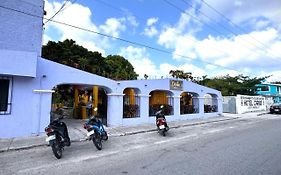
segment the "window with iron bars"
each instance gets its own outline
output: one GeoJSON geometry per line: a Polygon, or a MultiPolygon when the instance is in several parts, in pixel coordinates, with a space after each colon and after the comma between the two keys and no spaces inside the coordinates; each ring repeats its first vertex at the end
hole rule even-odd
{"type": "Polygon", "coordinates": [[[7,115],[11,114],[11,110],[12,102],[11,104],[12,90],[12,78],[8,77],[4,77],[0,76],[0,115],[7,115]]]}
{"type": "Polygon", "coordinates": [[[136,95],[133,95],[134,101],[134,103],[133,103],[129,100],[132,99],[132,95],[125,95],[123,98],[123,118],[133,118],[140,117],[140,97],[136,95]]]}

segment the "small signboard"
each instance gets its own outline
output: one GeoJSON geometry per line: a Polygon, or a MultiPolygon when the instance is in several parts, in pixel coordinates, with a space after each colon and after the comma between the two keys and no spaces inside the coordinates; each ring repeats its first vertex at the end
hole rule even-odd
{"type": "Polygon", "coordinates": [[[183,81],[177,80],[170,80],[170,90],[183,90],[183,81]]]}

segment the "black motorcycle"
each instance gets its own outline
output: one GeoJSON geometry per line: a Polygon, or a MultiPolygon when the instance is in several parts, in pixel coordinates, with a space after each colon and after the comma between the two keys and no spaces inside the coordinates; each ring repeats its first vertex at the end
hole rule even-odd
{"type": "Polygon", "coordinates": [[[61,121],[63,118],[63,116],[61,114],[60,116],[52,121],[45,129],[45,131],[47,135],[46,142],[50,143],[49,144],[52,148],[52,150],[56,158],[59,159],[62,157],[62,151],[64,148],[64,146],[70,146],[71,144],[70,137],[69,139],[68,131],[67,127],[65,123],[61,121]]]}

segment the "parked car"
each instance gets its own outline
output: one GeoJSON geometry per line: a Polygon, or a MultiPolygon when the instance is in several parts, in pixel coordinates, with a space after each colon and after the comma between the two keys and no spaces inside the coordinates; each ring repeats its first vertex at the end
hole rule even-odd
{"type": "Polygon", "coordinates": [[[276,113],[281,114],[281,103],[275,103],[271,105],[270,108],[270,113],[272,114],[276,113]]]}

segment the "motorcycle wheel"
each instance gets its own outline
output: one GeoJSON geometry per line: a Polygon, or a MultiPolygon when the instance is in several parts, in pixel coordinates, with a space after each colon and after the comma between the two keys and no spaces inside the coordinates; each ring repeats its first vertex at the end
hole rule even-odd
{"type": "Polygon", "coordinates": [[[57,139],[51,144],[52,150],[56,158],[59,159],[62,157],[62,149],[60,145],[60,141],[57,139]]]}
{"type": "Polygon", "coordinates": [[[166,132],[164,128],[161,132],[163,136],[166,136],[166,132]]]}
{"type": "Polygon", "coordinates": [[[106,131],[105,131],[103,136],[103,140],[107,141],[108,139],[108,135],[106,131]]]}
{"type": "Polygon", "coordinates": [[[97,133],[96,132],[93,138],[93,142],[97,149],[100,150],[102,149],[102,144],[101,139],[102,141],[101,135],[97,133]]]}
{"type": "Polygon", "coordinates": [[[71,142],[70,138],[66,138],[65,140],[65,144],[66,146],[70,146],[71,144],[71,142]]]}

